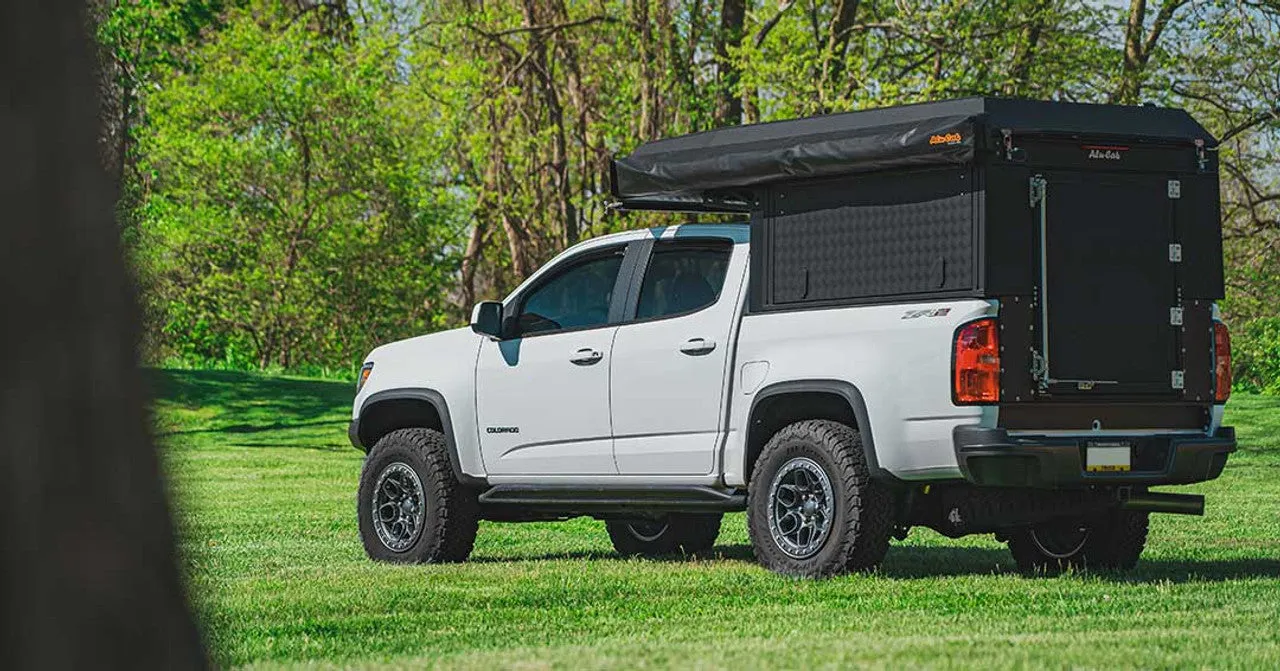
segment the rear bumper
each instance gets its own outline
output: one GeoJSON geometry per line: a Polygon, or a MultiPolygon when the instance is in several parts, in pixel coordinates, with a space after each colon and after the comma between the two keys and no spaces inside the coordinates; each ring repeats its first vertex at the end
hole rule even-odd
{"type": "Polygon", "coordinates": [[[1006,430],[965,425],[954,428],[953,439],[959,468],[967,481],[984,486],[1051,488],[1094,485],[1147,485],[1186,484],[1214,479],[1220,475],[1230,454],[1237,449],[1234,428],[1222,427],[1212,436],[1195,435],[1105,436],[1106,441],[1130,440],[1134,443],[1133,471],[1120,473],[1110,472],[1098,473],[1085,471],[1084,451],[1086,444],[1100,439],[1087,436],[1010,436],[1006,430]]]}

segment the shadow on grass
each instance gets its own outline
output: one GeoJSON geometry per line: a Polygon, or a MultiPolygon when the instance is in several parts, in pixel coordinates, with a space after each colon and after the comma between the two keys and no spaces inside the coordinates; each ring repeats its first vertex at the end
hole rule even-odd
{"type": "MultiPolygon", "coordinates": [[[[877,572],[880,576],[893,579],[917,579],[974,575],[1018,575],[1014,561],[1007,551],[982,548],[894,546],[877,572]]],[[[1160,582],[1181,583],[1201,583],[1243,579],[1280,577],[1280,560],[1260,559],[1199,560],[1142,560],[1134,570],[1126,572],[1103,571],[1089,572],[1089,576],[1121,583],[1139,584],[1160,582]]],[[[508,563],[533,561],[582,560],[608,560],[621,558],[615,553],[592,551],[579,551],[521,556],[495,557],[474,557],[468,561],[476,563],[508,563]]],[[[755,562],[754,554],[749,544],[718,545],[709,553],[698,555],[701,559],[755,562]]],[[[646,559],[658,563],[685,562],[689,559],[680,555],[646,559]]],[[[1042,579],[1039,575],[1027,579],[1042,579]]]]}
{"type": "Polygon", "coordinates": [[[199,426],[162,432],[161,436],[208,433],[248,434],[329,425],[340,428],[346,421],[332,416],[346,412],[353,398],[352,386],[343,382],[275,377],[242,372],[183,370],[150,370],[150,380],[156,399],[186,408],[212,411],[212,415],[199,426]]]}
{"type": "Polygon", "coordinates": [[[238,424],[212,428],[190,429],[176,430],[162,433],[163,436],[209,433],[251,434],[301,428],[323,426],[347,426],[347,420],[321,420],[305,422],[284,423],[278,422],[267,425],[260,425],[238,424]]]}

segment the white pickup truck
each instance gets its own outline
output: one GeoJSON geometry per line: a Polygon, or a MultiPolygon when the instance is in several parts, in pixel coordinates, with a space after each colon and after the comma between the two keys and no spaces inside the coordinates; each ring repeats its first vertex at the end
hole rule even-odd
{"type": "MultiPolygon", "coordinates": [[[[1052,170],[1059,146],[1035,146],[1040,131],[1015,146],[997,134],[984,181],[987,214],[972,208],[974,183],[903,197],[883,185],[918,182],[920,159],[912,158],[905,173],[832,173],[836,179],[855,179],[888,203],[860,201],[853,186],[802,183],[739,177],[755,194],[701,198],[702,207],[688,208],[688,173],[664,204],[662,189],[629,190],[625,174],[614,190],[627,206],[747,212],[749,223],[685,225],[613,234],[580,243],[550,261],[502,301],[476,305],[470,327],[390,343],[371,352],[361,372],[349,436],[367,454],[358,495],[359,528],[370,557],[397,562],[462,561],[471,551],[480,520],[535,521],[590,515],[606,521],[613,544],[623,554],[700,553],[714,546],[723,513],[745,510],[755,555],[768,568],[789,575],[817,577],[876,567],[892,539],[918,524],[951,536],[990,532],[1007,541],[1023,571],[1132,567],[1144,547],[1149,512],[1202,513],[1203,497],[1150,492],[1147,487],[1217,478],[1236,442],[1220,416],[1229,388],[1229,347],[1210,295],[1180,268],[1168,300],[1185,300],[1185,313],[1145,331],[1146,343],[1109,335],[1123,352],[1100,363],[1074,350],[1103,343],[1068,324],[1079,277],[1058,274],[1085,263],[1090,276],[1115,276],[1123,314],[1150,315],[1142,277],[1156,273],[1114,250],[1158,245],[1159,264],[1174,264],[1169,240],[1134,239],[1131,208],[1093,214],[1103,225],[1080,224],[1060,243],[1051,226],[1072,216],[1053,196],[1097,182],[1105,199],[1116,182],[1126,189],[1158,189],[1158,226],[1169,216],[1172,167],[1094,177],[1052,170]],[[1007,268],[965,269],[967,251],[1002,234],[991,218],[997,211],[999,169],[1021,170],[1017,228],[1027,227],[1027,278],[998,279],[1007,268]],[[935,249],[939,233],[912,227],[917,219],[932,227],[958,192],[969,224],[954,259],[935,249]],[[1166,329],[1172,334],[1170,355],[1143,369],[1140,348],[1161,350],[1166,329]],[[885,218],[908,235],[885,235],[885,218]],[[914,261],[912,244],[929,252],[914,261]],[[1106,243],[1113,254],[1091,252],[1106,243]]],[[[891,117],[897,125],[942,123],[933,135],[944,145],[983,131],[946,107],[931,116],[916,111],[891,117]]],[[[680,145],[654,143],[614,169],[636,168],[642,159],[679,168],[680,145]]],[[[886,127],[882,119],[847,114],[845,135],[886,127]]],[[[1006,101],[971,100],[985,107],[971,118],[990,124],[1006,101]]],[[[784,134],[772,123],[768,131],[796,148],[812,128],[784,134]]],[[[719,130],[721,149],[749,128],[719,130]]],[[[952,158],[974,180],[973,156],[952,158]]],[[[1092,294],[1084,302],[1106,312],[1108,297],[1092,294]]],[[[1115,328],[1144,329],[1121,318],[1115,328]]],[[[717,181],[705,194],[725,194],[717,181]]],[[[867,159],[850,149],[849,163],[867,159]]]]}

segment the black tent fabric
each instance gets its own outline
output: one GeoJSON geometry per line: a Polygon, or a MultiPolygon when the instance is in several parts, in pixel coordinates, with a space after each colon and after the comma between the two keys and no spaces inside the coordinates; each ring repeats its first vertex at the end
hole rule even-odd
{"type": "Polygon", "coordinates": [[[894,168],[968,163],[980,151],[997,142],[1000,133],[1075,135],[1093,137],[1122,137],[1147,141],[1203,142],[1210,147],[1216,144],[1212,136],[1183,110],[1145,106],[1100,105],[976,97],[725,128],[647,143],[613,162],[613,194],[629,209],[747,209],[750,187],[781,181],[894,168]]]}

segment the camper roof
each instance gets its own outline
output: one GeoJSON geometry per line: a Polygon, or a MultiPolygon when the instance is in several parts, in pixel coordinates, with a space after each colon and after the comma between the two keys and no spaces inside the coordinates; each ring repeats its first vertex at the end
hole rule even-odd
{"type": "Polygon", "coordinates": [[[627,209],[742,211],[751,209],[752,187],[781,181],[894,168],[965,163],[986,149],[999,147],[1004,131],[1018,135],[1053,135],[1124,139],[1131,142],[1202,142],[1211,147],[1216,140],[1183,110],[1150,106],[1101,105],[974,97],[961,99],[877,109],[726,128],[645,143],[629,155],[613,160],[613,193],[627,209]]]}

